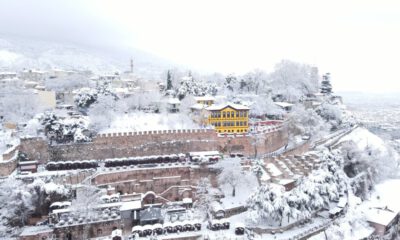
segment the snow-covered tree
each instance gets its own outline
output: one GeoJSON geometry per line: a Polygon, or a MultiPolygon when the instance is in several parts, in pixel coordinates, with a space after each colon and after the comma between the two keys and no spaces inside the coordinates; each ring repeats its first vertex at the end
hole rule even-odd
{"type": "Polygon", "coordinates": [[[181,100],[187,96],[187,95],[198,96],[210,95],[214,95],[217,93],[217,89],[215,84],[211,83],[207,83],[198,79],[196,79],[192,76],[184,76],[183,78],[182,76],[180,83],[177,88],[176,91],[176,96],[181,100]]]}
{"type": "Polygon", "coordinates": [[[253,223],[257,223],[266,222],[270,224],[275,221],[280,222],[282,217],[279,213],[279,208],[281,208],[284,203],[283,200],[284,188],[281,186],[273,184],[264,185],[260,186],[254,194],[250,196],[247,203],[248,209],[248,219],[253,223]]]}
{"type": "Polygon", "coordinates": [[[320,169],[314,171],[308,176],[303,178],[298,182],[298,186],[289,192],[285,192],[282,186],[274,184],[269,184],[261,186],[250,196],[247,203],[248,207],[248,218],[252,224],[267,224],[273,226],[282,225],[283,218],[287,217],[289,223],[290,219],[308,218],[314,212],[329,204],[330,202],[339,198],[340,194],[343,194],[347,187],[347,179],[341,168],[342,159],[339,153],[325,153],[321,157],[323,163],[320,169]]]}
{"type": "Polygon", "coordinates": [[[19,123],[23,123],[31,119],[37,114],[44,110],[39,101],[39,97],[31,91],[25,90],[18,88],[5,88],[0,90],[0,116],[4,120],[2,121],[19,123]]]}
{"type": "Polygon", "coordinates": [[[218,176],[218,182],[222,185],[227,185],[232,188],[232,196],[235,197],[236,193],[236,186],[241,182],[249,180],[247,175],[251,173],[248,173],[243,171],[241,166],[239,162],[237,161],[232,161],[230,165],[223,168],[221,172],[218,176]]]}
{"type": "Polygon", "coordinates": [[[173,87],[172,82],[172,78],[170,70],[168,70],[167,75],[167,81],[166,90],[171,90],[173,87]]]}
{"type": "Polygon", "coordinates": [[[337,129],[342,122],[342,112],[340,108],[336,105],[331,104],[327,102],[324,102],[316,109],[317,113],[327,122],[332,126],[332,129],[337,129]]]}
{"type": "Polygon", "coordinates": [[[50,203],[54,201],[64,200],[69,196],[70,192],[63,186],[52,183],[46,183],[39,179],[35,179],[33,183],[27,184],[22,181],[11,178],[8,178],[0,183],[0,238],[8,239],[11,236],[18,235],[19,228],[27,224],[28,218],[34,215],[40,215],[47,214],[50,203]]]}
{"type": "Polygon", "coordinates": [[[313,109],[307,109],[299,104],[294,106],[292,110],[288,116],[288,128],[289,134],[292,140],[294,136],[307,134],[313,136],[311,137],[315,139],[327,133],[331,129],[330,125],[325,122],[313,109]]]}
{"type": "Polygon", "coordinates": [[[212,202],[216,200],[215,196],[211,192],[213,188],[208,178],[201,178],[196,188],[196,200],[194,204],[194,208],[197,209],[204,218],[206,217],[210,210],[212,202]]]}
{"type": "Polygon", "coordinates": [[[286,101],[293,102],[297,101],[303,96],[310,93],[314,93],[318,90],[313,80],[313,71],[312,67],[308,65],[286,60],[283,60],[275,66],[274,72],[272,72],[270,76],[272,81],[272,88],[276,94],[281,94],[286,101]]]}
{"type": "Polygon", "coordinates": [[[330,73],[327,73],[323,75],[323,79],[321,83],[321,93],[328,95],[330,95],[332,92],[332,86],[330,82],[330,77],[331,79],[330,73]]]}
{"type": "Polygon", "coordinates": [[[254,71],[249,72],[242,76],[240,82],[239,80],[239,85],[240,91],[245,92],[253,93],[257,95],[261,93],[266,93],[269,91],[270,79],[267,73],[259,69],[255,69],[254,71]]]}
{"type": "Polygon", "coordinates": [[[88,128],[88,121],[84,118],[61,118],[52,112],[45,112],[42,116],[40,120],[43,126],[45,134],[52,140],[59,142],[87,142],[91,140],[90,136],[90,132],[88,128]]]}
{"type": "Polygon", "coordinates": [[[86,109],[92,104],[95,103],[100,96],[111,96],[115,99],[117,99],[117,96],[110,90],[108,85],[106,83],[105,85],[101,85],[96,87],[97,88],[81,88],[75,91],[75,94],[74,99],[75,103],[79,108],[86,109]]]}
{"type": "Polygon", "coordinates": [[[113,96],[107,95],[109,96],[102,96],[98,97],[97,101],[89,108],[88,115],[90,119],[90,128],[97,132],[101,130],[109,127],[116,114],[116,112],[121,109],[116,108],[118,107],[117,102],[113,96]]]}

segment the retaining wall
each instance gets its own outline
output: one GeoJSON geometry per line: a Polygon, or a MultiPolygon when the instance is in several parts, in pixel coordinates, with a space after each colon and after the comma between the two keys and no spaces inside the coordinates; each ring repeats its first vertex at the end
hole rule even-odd
{"type": "Polygon", "coordinates": [[[100,134],[95,137],[92,142],[86,143],[62,144],[50,145],[47,140],[40,138],[27,138],[21,139],[21,144],[20,148],[21,152],[26,153],[30,160],[38,160],[42,165],[50,160],[53,161],[80,160],[94,159],[103,160],[109,158],[117,158],[139,156],[181,153],[185,153],[193,151],[203,151],[218,150],[224,153],[240,152],[253,157],[256,151],[260,154],[274,151],[287,144],[287,135],[284,128],[279,127],[267,132],[261,133],[254,137],[250,135],[219,135],[212,129],[196,129],[160,131],[130,132],[124,133],[100,134]],[[256,144],[257,148],[253,145],[256,144]]]}

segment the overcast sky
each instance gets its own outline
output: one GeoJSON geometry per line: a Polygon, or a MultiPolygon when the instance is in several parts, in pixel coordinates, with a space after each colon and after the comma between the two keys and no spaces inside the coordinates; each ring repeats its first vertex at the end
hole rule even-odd
{"type": "Polygon", "coordinates": [[[274,64],[282,59],[288,59],[308,63],[319,67],[321,72],[330,71],[335,90],[400,91],[400,81],[398,73],[400,67],[400,1],[369,1],[365,0],[355,1],[325,1],[321,0],[283,1],[262,1],[204,0],[200,1],[181,0],[140,1],[126,0],[39,0],[35,1],[11,0],[0,0],[0,33],[25,37],[72,42],[100,47],[117,45],[130,46],[150,52],[177,63],[192,66],[196,69],[226,73],[234,72],[239,74],[257,68],[272,70],[274,64]]]}

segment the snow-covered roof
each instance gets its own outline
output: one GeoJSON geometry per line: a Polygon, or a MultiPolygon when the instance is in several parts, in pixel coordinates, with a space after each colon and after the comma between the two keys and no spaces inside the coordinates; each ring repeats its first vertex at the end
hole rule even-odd
{"type": "Polygon", "coordinates": [[[191,109],[195,109],[199,110],[207,108],[208,105],[202,104],[196,103],[198,104],[195,104],[191,106],[191,109]]]}
{"type": "Polygon", "coordinates": [[[67,201],[63,202],[55,202],[50,205],[50,209],[52,207],[56,207],[56,206],[58,207],[71,206],[71,202],[67,201]]]}
{"type": "Polygon", "coordinates": [[[283,108],[290,107],[294,105],[294,104],[286,102],[274,102],[275,104],[283,108]]]}
{"type": "Polygon", "coordinates": [[[230,107],[237,110],[249,110],[249,107],[243,105],[232,103],[227,103],[225,104],[214,104],[206,108],[206,109],[211,111],[216,110],[220,110],[224,109],[228,107],[230,107]]]}
{"type": "Polygon", "coordinates": [[[371,222],[379,224],[384,226],[388,226],[398,214],[398,212],[381,209],[375,208],[372,209],[366,212],[366,218],[368,222],[371,222]]]}
{"type": "Polygon", "coordinates": [[[337,207],[342,208],[344,208],[347,204],[347,198],[343,197],[342,196],[339,200],[338,205],[337,203],[337,207]]]}
{"type": "Polygon", "coordinates": [[[279,182],[280,185],[285,185],[295,182],[295,180],[291,179],[280,179],[279,182]]]}
{"type": "Polygon", "coordinates": [[[15,75],[18,73],[14,72],[0,72],[0,75],[15,75]]]}
{"type": "Polygon", "coordinates": [[[142,207],[141,201],[140,200],[136,200],[136,201],[123,202],[120,208],[120,211],[134,210],[141,209],[142,207]]]}
{"type": "Polygon", "coordinates": [[[142,231],[143,229],[143,227],[139,225],[135,225],[137,226],[132,227],[132,232],[135,231],[142,231]]]}
{"type": "Polygon", "coordinates": [[[215,201],[211,203],[211,208],[213,212],[224,211],[224,210],[222,206],[219,202],[215,201]]]}
{"type": "Polygon", "coordinates": [[[168,98],[167,103],[172,104],[180,104],[180,100],[177,98],[168,98]]]}
{"type": "Polygon", "coordinates": [[[45,226],[33,226],[25,227],[20,235],[21,237],[24,236],[31,236],[42,233],[49,233],[53,231],[54,230],[47,225],[43,225],[45,226]]]}
{"type": "Polygon", "coordinates": [[[195,101],[213,101],[216,99],[212,96],[197,96],[199,97],[194,97],[195,101]]]}
{"type": "Polygon", "coordinates": [[[218,152],[220,151],[201,151],[197,152],[189,152],[189,155],[192,156],[213,156],[221,154],[218,152]]]}
{"type": "Polygon", "coordinates": [[[329,214],[336,214],[340,212],[341,210],[342,212],[342,209],[337,207],[334,208],[329,211],[329,214]]]}
{"type": "Polygon", "coordinates": [[[38,161],[34,160],[32,161],[21,161],[20,160],[19,165],[27,165],[38,164],[38,161]]]}
{"type": "Polygon", "coordinates": [[[244,224],[240,222],[236,222],[238,223],[235,223],[234,227],[237,228],[245,228],[245,224],[244,224]]]}

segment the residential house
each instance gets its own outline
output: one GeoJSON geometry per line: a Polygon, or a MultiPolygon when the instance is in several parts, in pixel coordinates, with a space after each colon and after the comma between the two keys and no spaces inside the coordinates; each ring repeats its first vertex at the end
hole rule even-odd
{"type": "Polygon", "coordinates": [[[366,212],[366,219],[367,221],[375,230],[374,234],[381,237],[389,233],[391,231],[389,231],[392,227],[396,226],[399,220],[399,212],[397,211],[393,211],[387,208],[373,208],[366,212]]]}
{"type": "Polygon", "coordinates": [[[167,109],[170,113],[174,113],[179,112],[179,108],[181,103],[179,99],[177,98],[168,98],[166,102],[167,104],[167,109]]]}
{"type": "Polygon", "coordinates": [[[213,105],[215,102],[215,98],[211,96],[197,96],[199,97],[194,97],[195,100],[197,104],[199,104],[209,106],[213,105]]]}
{"type": "Polygon", "coordinates": [[[24,80],[34,81],[38,82],[43,81],[47,78],[48,74],[49,73],[45,71],[41,71],[32,69],[27,69],[20,72],[20,78],[24,80]]]}

